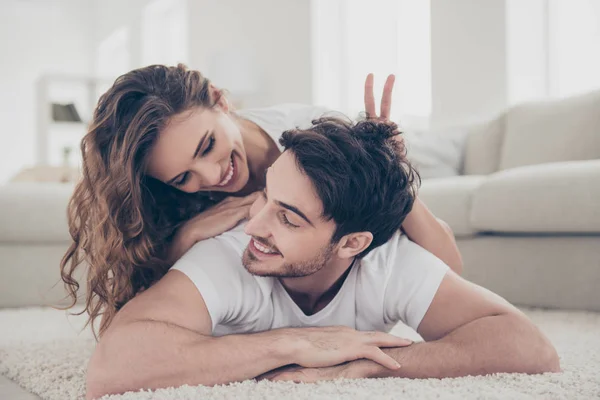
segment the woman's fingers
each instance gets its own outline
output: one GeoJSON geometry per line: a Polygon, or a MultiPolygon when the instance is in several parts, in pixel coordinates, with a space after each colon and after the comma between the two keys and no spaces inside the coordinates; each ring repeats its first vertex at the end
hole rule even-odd
{"type": "Polygon", "coordinates": [[[367,75],[365,82],[364,94],[365,110],[368,119],[375,119],[388,120],[391,114],[392,94],[395,81],[395,75],[392,74],[388,76],[385,83],[381,100],[380,113],[378,116],[375,109],[374,88],[374,75],[371,73],[367,75]]]}
{"type": "Polygon", "coordinates": [[[390,118],[392,98],[392,94],[395,81],[395,75],[391,74],[388,77],[385,83],[381,101],[381,112],[379,118],[384,120],[388,120],[390,118]]]}
{"type": "Polygon", "coordinates": [[[367,115],[367,118],[378,118],[375,110],[375,102],[373,90],[373,85],[374,77],[372,73],[367,75],[365,82],[364,95],[365,111],[367,115]]]}
{"type": "Polygon", "coordinates": [[[216,205],[215,207],[223,211],[253,204],[254,202],[260,194],[260,192],[255,192],[247,196],[241,197],[237,197],[231,196],[226,198],[227,202],[223,202],[216,205]]]}

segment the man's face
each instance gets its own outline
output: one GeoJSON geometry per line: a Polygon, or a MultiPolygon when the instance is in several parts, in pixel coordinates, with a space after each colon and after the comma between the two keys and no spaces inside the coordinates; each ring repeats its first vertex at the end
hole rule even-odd
{"type": "Polygon", "coordinates": [[[324,221],[322,217],[323,210],[321,202],[309,178],[298,169],[294,154],[286,150],[267,171],[266,188],[261,197],[255,201],[250,210],[250,219],[245,228],[245,232],[253,237],[243,255],[243,264],[250,273],[261,276],[298,277],[311,275],[323,268],[334,256],[334,245],[329,243],[336,228],[333,220],[324,221]]]}

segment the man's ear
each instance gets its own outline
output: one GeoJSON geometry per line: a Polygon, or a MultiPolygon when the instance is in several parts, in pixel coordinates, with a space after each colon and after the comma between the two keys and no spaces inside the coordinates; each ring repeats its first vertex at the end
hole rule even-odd
{"type": "Polygon", "coordinates": [[[218,107],[225,113],[229,113],[229,103],[223,91],[223,90],[220,89],[216,87],[211,83],[209,87],[210,92],[211,96],[212,99],[219,98],[217,102],[218,107]]]}
{"type": "Polygon", "coordinates": [[[354,257],[362,252],[369,247],[373,240],[373,236],[371,232],[366,231],[364,232],[358,232],[349,234],[345,236],[340,240],[339,245],[337,252],[338,257],[343,258],[350,258],[354,257]]]}

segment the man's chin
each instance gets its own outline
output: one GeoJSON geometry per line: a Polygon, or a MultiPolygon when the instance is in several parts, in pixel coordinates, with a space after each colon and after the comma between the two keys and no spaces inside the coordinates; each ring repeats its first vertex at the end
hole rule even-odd
{"type": "Polygon", "coordinates": [[[247,248],[244,253],[242,258],[242,262],[244,266],[249,273],[253,275],[266,277],[267,276],[274,276],[272,268],[268,267],[267,263],[256,258],[248,248],[247,248]]]}

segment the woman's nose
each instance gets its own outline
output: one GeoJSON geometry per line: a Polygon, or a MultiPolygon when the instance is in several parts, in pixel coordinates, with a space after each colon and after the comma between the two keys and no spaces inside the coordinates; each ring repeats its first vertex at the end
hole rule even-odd
{"type": "Polygon", "coordinates": [[[201,185],[203,188],[217,186],[221,181],[222,169],[218,163],[214,162],[203,162],[199,160],[194,167],[194,171],[196,175],[200,177],[201,185]]]}

